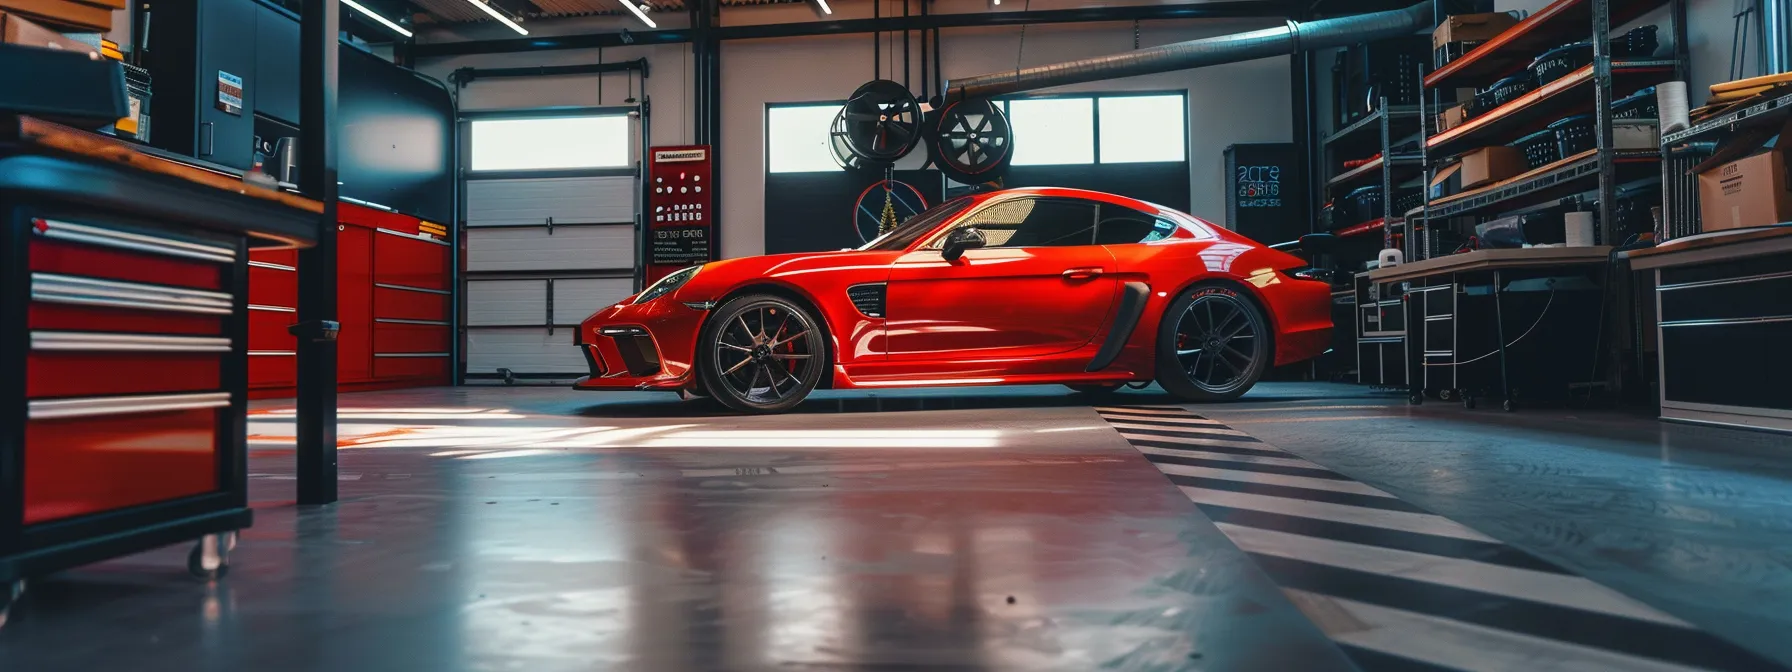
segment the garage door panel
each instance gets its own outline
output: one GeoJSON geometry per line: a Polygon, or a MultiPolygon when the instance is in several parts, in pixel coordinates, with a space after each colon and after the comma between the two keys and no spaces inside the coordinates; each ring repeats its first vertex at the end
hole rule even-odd
{"type": "Polygon", "coordinates": [[[551,234],[547,227],[529,227],[474,229],[468,231],[467,268],[470,272],[564,270],[601,270],[632,269],[635,261],[635,234],[632,226],[612,225],[603,226],[554,227],[551,234]]]}
{"type": "Polygon", "coordinates": [[[469,280],[467,284],[468,326],[544,325],[546,321],[547,280],[469,280]]]}
{"type": "Polygon", "coordinates": [[[568,328],[555,329],[551,335],[545,329],[469,329],[467,340],[467,371],[471,374],[494,373],[500,368],[507,368],[516,373],[565,373],[574,376],[587,374],[588,370],[583,357],[572,342],[573,332],[568,328]]]}
{"type": "Polygon", "coordinates": [[[633,176],[589,177],[467,180],[467,225],[473,227],[544,225],[550,217],[558,224],[626,223],[635,221],[636,182],[633,176]]]}
{"type": "Polygon", "coordinates": [[[556,279],[553,284],[554,304],[554,320],[556,324],[576,325],[601,308],[613,305],[633,294],[633,282],[631,278],[611,279],[556,279]]]}

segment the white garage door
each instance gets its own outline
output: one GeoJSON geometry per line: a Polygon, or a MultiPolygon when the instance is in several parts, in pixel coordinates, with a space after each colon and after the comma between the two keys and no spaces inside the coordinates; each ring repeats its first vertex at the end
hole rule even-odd
{"type": "Polygon", "coordinates": [[[479,113],[469,120],[466,195],[466,381],[470,384],[497,382],[562,384],[587,373],[584,359],[573,344],[574,327],[589,314],[632,294],[638,253],[636,222],[638,210],[638,126],[621,110],[600,110],[579,115],[547,117],[529,114],[479,113]]]}

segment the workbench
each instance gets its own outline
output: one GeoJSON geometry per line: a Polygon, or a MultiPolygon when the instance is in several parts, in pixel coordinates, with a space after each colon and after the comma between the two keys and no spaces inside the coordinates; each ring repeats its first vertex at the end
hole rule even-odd
{"type": "Polygon", "coordinates": [[[1785,352],[1792,346],[1792,249],[1792,223],[1771,227],[1722,231],[1679,238],[1653,248],[1629,251],[1623,255],[1634,271],[1653,273],[1661,418],[1668,420],[1792,432],[1792,357],[1785,352]]]}
{"type": "Polygon", "coordinates": [[[1406,359],[1407,383],[1411,403],[1420,404],[1428,396],[1473,407],[1478,397],[1498,398],[1506,410],[1515,410],[1518,395],[1535,398],[1560,397],[1574,387],[1595,384],[1604,273],[1612,248],[1605,246],[1476,250],[1373,270],[1364,275],[1383,300],[1398,297],[1400,324],[1382,326],[1397,330],[1406,359]]]}
{"type": "Polygon", "coordinates": [[[245,419],[248,250],[252,247],[308,247],[317,240],[323,204],[146,153],[124,142],[23,116],[0,115],[0,369],[0,622],[27,578],[174,543],[195,542],[188,569],[201,576],[216,577],[225,570],[236,533],[253,521],[247,504],[245,419]]]}

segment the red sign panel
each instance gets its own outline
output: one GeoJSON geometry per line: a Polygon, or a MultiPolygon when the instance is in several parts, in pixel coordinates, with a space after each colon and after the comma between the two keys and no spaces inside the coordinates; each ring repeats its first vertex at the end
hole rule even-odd
{"type": "Polygon", "coordinates": [[[681,268],[704,263],[715,259],[712,244],[715,220],[713,180],[713,155],[709,145],[654,147],[649,171],[649,201],[647,205],[646,282],[650,283],[681,268]]]}

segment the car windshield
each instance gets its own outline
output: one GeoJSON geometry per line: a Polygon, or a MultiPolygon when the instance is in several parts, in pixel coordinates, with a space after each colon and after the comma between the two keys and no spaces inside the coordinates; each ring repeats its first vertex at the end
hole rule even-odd
{"type": "Polygon", "coordinates": [[[945,220],[962,211],[970,202],[970,196],[963,196],[945,201],[911,217],[901,224],[858,249],[864,251],[899,251],[905,249],[915,241],[945,220]]]}

